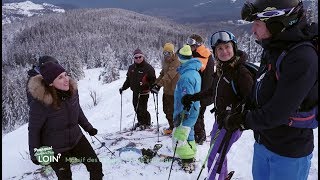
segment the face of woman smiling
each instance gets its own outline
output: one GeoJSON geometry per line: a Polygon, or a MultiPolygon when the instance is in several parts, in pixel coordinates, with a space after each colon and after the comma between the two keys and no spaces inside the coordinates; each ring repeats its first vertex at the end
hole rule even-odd
{"type": "Polygon", "coordinates": [[[60,90],[67,91],[69,90],[69,77],[66,72],[61,73],[59,76],[58,75],[55,79],[52,84],[55,88],[60,90]]]}
{"type": "Polygon", "coordinates": [[[229,43],[221,43],[216,46],[215,50],[216,56],[217,56],[219,60],[223,61],[227,61],[231,59],[234,55],[233,46],[232,42],[227,42],[229,43]]]}

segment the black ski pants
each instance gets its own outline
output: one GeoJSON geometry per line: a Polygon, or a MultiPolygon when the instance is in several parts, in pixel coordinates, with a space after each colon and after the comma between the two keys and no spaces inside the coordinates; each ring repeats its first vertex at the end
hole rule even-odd
{"type": "Polygon", "coordinates": [[[206,106],[201,106],[200,108],[199,115],[194,127],[195,135],[196,139],[201,139],[206,137],[205,127],[204,120],[204,114],[206,110],[206,106]]]}
{"type": "Polygon", "coordinates": [[[143,93],[145,94],[140,94],[140,96],[139,97],[139,93],[133,93],[133,102],[134,110],[136,111],[137,115],[137,119],[139,124],[142,125],[151,125],[151,119],[150,114],[147,110],[147,106],[149,97],[149,94],[143,93]],[[139,105],[138,103],[139,101],[139,105]]]}
{"type": "Polygon", "coordinates": [[[70,168],[70,164],[71,158],[75,157],[80,160],[80,162],[84,164],[89,172],[90,174],[90,180],[102,180],[102,179],[104,175],[102,171],[102,164],[99,160],[95,152],[85,136],[82,136],[82,137],[76,146],[72,149],[68,151],[61,153],[61,156],[58,162],[53,162],[50,164],[52,168],[55,172],[59,180],[71,180],[72,178],[72,173],[70,168]]]}

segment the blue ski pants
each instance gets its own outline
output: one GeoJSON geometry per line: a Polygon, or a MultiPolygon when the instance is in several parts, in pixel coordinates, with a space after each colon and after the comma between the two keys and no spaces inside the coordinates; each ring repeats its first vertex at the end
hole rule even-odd
{"type": "Polygon", "coordinates": [[[311,165],[312,153],[307,156],[299,158],[292,158],[279,155],[269,150],[263,145],[256,142],[254,144],[254,151],[252,169],[253,179],[256,180],[307,180],[309,172],[311,165]]]}

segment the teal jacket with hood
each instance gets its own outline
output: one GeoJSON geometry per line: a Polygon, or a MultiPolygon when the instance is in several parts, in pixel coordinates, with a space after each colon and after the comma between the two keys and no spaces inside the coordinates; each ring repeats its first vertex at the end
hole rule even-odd
{"type": "MultiPolygon", "coordinates": [[[[180,65],[177,70],[180,75],[180,77],[176,85],[176,86],[174,94],[174,115],[173,113],[175,127],[179,126],[180,124],[181,114],[184,113],[183,106],[182,102],[181,101],[182,97],[187,94],[192,94],[200,92],[201,88],[201,77],[198,71],[200,70],[202,64],[201,63],[197,58],[191,58],[191,59],[180,65]]],[[[193,141],[194,139],[194,126],[197,120],[199,113],[200,103],[201,102],[197,101],[191,104],[191,107],[189,111],[184,117],[182,124],[183,126],[187,126],[191,128],[191,130],[188,137],[188,141],[193,141]]]]}

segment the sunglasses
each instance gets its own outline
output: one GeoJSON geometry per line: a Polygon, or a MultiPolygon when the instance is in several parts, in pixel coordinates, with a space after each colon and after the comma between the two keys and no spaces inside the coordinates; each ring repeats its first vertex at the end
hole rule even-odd
{"type": "Polygon", "coordinates": [[[267,21],[270,18],[286,15],[287,16],[298,13],[298,12],[303,6],[302,2],[299,2],[299,3],[296,7],[283,9],[275,9],[267,11],[260,12],[256,12],[258,11],[251,2],[246,2],[243,7],[241,11],[241,16],[243,20],[249,21],[251,22],[255,20],[267,21]]]}
{"type": "Polygon", "coordinates": [[[135,56],[134,59],[138,59],[142,58],[142,56],[135,56]]]}
{"type": "Polygon", "coordinates": [[[163,53],[164,56],[171,56],[171,52],[165,51],[163,53]]]}
{"type": "Polygon", "coordinates": [[[215,33],[211,36],[211,46],[215,46],[220,43],[225,43],[230,41],[234,41],[236,44],[237,42],[234,35],[226,31],[219,31],[215,33]]]}

